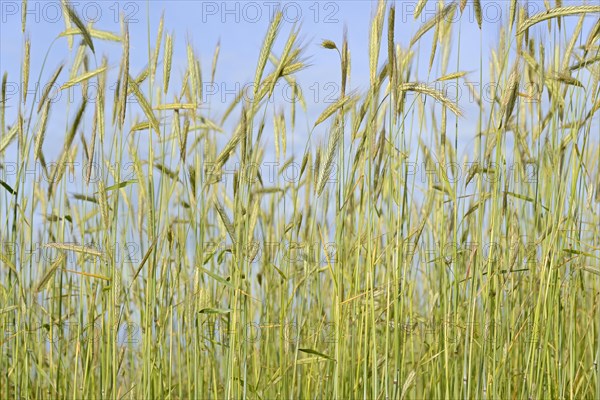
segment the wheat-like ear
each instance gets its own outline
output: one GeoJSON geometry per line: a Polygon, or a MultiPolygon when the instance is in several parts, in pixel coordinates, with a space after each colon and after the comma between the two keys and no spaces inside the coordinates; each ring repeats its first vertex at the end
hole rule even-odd
{"type": "Polygon", "coordinates": [[[423,24],[417,31],[411,40],[409,47],[412,47],[422,36],[439,23],[440,23],[442,19],[447,17],[456,7],[456,3],[452,2],[446,6],[430,19],[423,24]]]}
{"type": "Polygon", "coordinates": [[[400,399],[405,399],[408,393],[408,392],[413,385],[416,377],[416,373],[413,369],[408,375],[404,383],[403,384],[400,399]]]}
{"type": "Polygon", "coordinates": [[[593,43],[599,40],[600,40],[600,20],[599,18],[597,22],[591,30],[589,35],[586,41],[585,48],[585,52],[584,52],[587,56],[587,52],[592,48],[593,43]]]}
{"type": "Polygon", "coordinates": [[[147,79],[150,73],[150,64],[147,64],[145,68],[142,70],[140,72],[134,80],[139,85],[147,79]]]}
{"type": "Polygon", "coordinates": [[[98,188],[97,197],[100,210],[101,217],[104,228],[107,232],[110,229],[109,210],[107,193],[105,185],[103,179],[98,180],[98,188]]]}
{"type": "Polygon", "coordinates": [[[315,187],[317,196],[320,196],[331,173],[333,167],[337,149],[342,135],[343,134],[339,117],[336,121],[333,128],[333,134],[330,138],[324,160],[323,166],[320,170],[319,177],[315,187]]]}
{"type": "Polygon", "coordinates": [[[592,13],[600,13],[600,6],[568,6],[566,7],[562,7],[554,8],[550,10],[543,12],[538,13],[524,21],[520,27],[519,26],[518,34],[520,34],[531,27],[536,24],[550,19],[559,17],[579,14],[592,13]]]}
{"type": "Polygon", "coordinates": [[[25,139],[24,132],[24,120],[23,113],[19,112],[17,116],[17,126],[18,144],[19,148],[23,148],[24,144],[24,137],[25,139]]]}
{"type": "Polygon", "coordinates": [[[63,6],[66,10],[70,20],[76,25],[83,37],[85,43],[89,46],[93,53],[95,53],[95,51],[91,36],[91,35],[88,29],[75,12],[67,3],[63,3],[63,6]]]}
{"type": "Polygon", "coordinates": [[[336,43],[331,40],[325,39],[321,42],[321,47],[325,48],[326,49],[337,49],[337,47],[336,43]]]}
{"type": "Polygon", "coordinates": [[[25,26],[27,22],[27,0],[22,0],[21,3],[21,33],[25,33],[25,26]]]}
{"type": "MultiPolygon", "coordinates": [[[[289,36],[280,58],[279,63],[275,71],[272,75],[272,78],[267,86],[267,91],[270,97],[271,96],[278,80],[281,75],[286,68],[293,63],[300,53],[297,49],[293,52],[292,49],[296,41],[298,35],[298,31],[292,31],[289,36]]],[[[259,95],[259,99],[261,98],[259,95]]]]}
{"type": "Polygon", "coordinates": [[[238,143],[244,139],[245,133],[243,129],[238,126],[232,138],[230,139],[221,152],[216,158],[215,163],[218,168],[222,167],[229,158],[234,149],[237,147],[238,143]]]}
{"type": "Polygon", "coordinates": [[[432,41],[432,46],[430,54],[429,65],[428,72],[431,72],[436,52],[437,52],[437,46],[440,39],[440,26],[442,25],[442,21],[440,19],[440,23],[435,24],[435,28],[432,41]]]}
{"type": "Polygon", "coordinates": [[[385,10],[385,3],[383,0],[379,0],[377,12],[371,24],[370,38],[369,43],[369,62],[370,82],[372,86],[376,85],[377,68],[383,25],[383,21],[385,10]]]}
{"type": "Polygon", "coordinates": [[[93,118],[92,127],[92,135],[89,149],[88,150],[88,158],[89,162],[88,167],[86,173],[86,185],[90,185],[89,184],[91,177],[92,168],[93,164],[95,149],[95,144],[98,127],[98,122],[99,108],[100,107],[96,106],[93,118]]]}
{"type": "Polygon", "coordinates": [[[106,70],[108,66],[104,66],[92,71],[87,72],[72,79],[64,83],[60,88],[60,90],[63,90],[76,85],[84,82],[100,74],[106,70]]]}
{"type": "Polygon", "coordinates": [[[283,111],[283,109],[280,114],[281,137],[282,154],[285,157],[287,150],[287,139],[286,124],[285,115],[283,111]]]}
{"type": "Polygon", "coordinates": [[[568,67],[568,71],[575,71],[579,69],[583,68],[589,65],[592,65],[600,61],[600,55],[589,59],[585,59],[568,67]]]}
{"type": "MultiPolygon", "coordinates": [[[[63,7],[61,7],[62,11],[63,18],[65,23],[65,30],[70,30],[72,26],[68,14],[67,10],[65,6],[67,2],[67,0],[61,0],[63,7]]],[[[73,39],[72,35],[67,37],[68,47],[70,51],[72,48],[73,43],[73,39]]]]}
{"type": "Polygon", "coordinates": [[[158,110],[172,110],[178,113],[180,109],[181,110],[193,110],[197,109],[198,105],[194,103],[165,103],[161,104],[157,104],[157,105],[153,107],[153,109],[158,110]]]}
{"type": "Polygon", "coordinates": [[[480,29],[482,28],[482,9],[480,0],[473,0],[474,13],[475,13],[476,20],[480,29]]]}
{"type": "Polygon", "coordinates": [[[458,71],[458,72],[447,74],[435,80],[438,81],[438,82],[452,80],[463,77],[464,76],[469,72],[465,71],[458,71]]]}
{"type": "Polygon", "coordinates": [[[565,84],[579,87],[584,88],[585,88],[583,84],[580,81],[573,77],[567,72],[559,72],[557,73],[553,73],[549,75],[548,74],[548,78],[565,84]]]}
{"type": "Polygon", "coordinates": [[[49,110],[51,103],[47,102],[43,110],[41,117],[39,130],[35,140],[34,149],[34,157],[39,160],[43,159],[42,146],[44,141],[48,118],[49,110]]]}
{"type": "MultiPolygon", "coordinates": [[[[312,162],[313,172],[312,178],[314,183],[316,184],[317,180],[318,182],[320,168],[321,166],[321,160],[322,148],[318,146],[314,161],[312,162]]],[[[315,185],[315,193],[317,189],[315,185]]]]}
{"type": "Polygon", "coordinates": [[[159,235],[157,235],[152,242],[146,251],[132,278],[132,284],[139,275],[142,269],[148,260],[158,241],[159,237],[159,235]]]}
{"type": "MultiPolygon", "coordinates": [[[[198,102],[198,87],[202,85],[199,79],[199,71],[196,64],[196,58],[191,43],[188,43],[186,51],[187,55],[187,64],[189,75],[191,80],[190,93],[192,102],[198,102]]],[[[165,44],[165,54],[167,51],[167,44],[165,44]]]]}
{"type": "Polygon", "coordinates": [[[127,97],[129,77],[129,53],[130,49],[129,34],[128,24],[124,21],[122,21],[122,29],[124,38],[123,43],[123,56],[122,60],[123,70],[122,77],[123,89],[120,96],[119,101],[119,108],[120,112],[119,117],[119,127],[123,127],[125,121],[127,105],[127,97]]]}
{"type": "Polygon", "coordinates": [[[38,105],[37,112],[39,113],[47,99],[49,94],[62,70],[65,64],[61,64],[55,71],[52,77],[48,83],[49,84],[46,84],[38,105]]]}
{"type": "Polygon", "coordinates": [[[339,99],[334,103],[333,103],[325,109],[317,119],[313,125],[313,129],[332,115],[338,110],[345,106],[346,104],[354,102],[357,99],[353,96],[349,95],[339,99]]]}
{"type": "Polygon", "coordinates": [[[154,80],[156,71],[157,69],[159,54],[162,42],[163,33],[164,27],[164,10],[162,11],[159,23],[155,48],[153,54],[152,59],[148,66],[151,73],[151,80],[154,80]]]}
{"type": "Polygon", "coordinates": [[[301,179],[307,165],[308,165],[309,153],[307,152],[305,152],[302,161],[300,171],[298,178],[299,179],[301,179]]]}
{"type": "MultiPolygon", "coordinates": [[[[106,80],[107,74],[104,72],[98,76],[98,90],[96,106],[98,113],[97,124],[98,122],[98,134],[101,142],[104,143],[105,133],[105,122],[104,118],[105,114],[105,100],[106,80]]],[[[105,55],[102,60],[102,66],[108,66],[108,59],[105,55]]]]}
{"type": "Polygon", "coordinates": [[[222,125],[233,111],[238,104],[243,100],[245,94],[244,90],[240,90],[233,101],[231,102],[223,113],[223,115],[221,118],[220,124],[222,125]]]}
{"type": "Polygon", "coordinates": [[[279,132],[280,128],[279,123],[279,119],[277,115],[273,115],[273,122],[274,130],[273,128],[274,137],[274,141],[275,153],[276,161],[278,162],[280,158],[279,137],[279,132]]]}
{"type": "Polygon", "coordinates": [[[184,120],[184,125],[183,129],[181,133],[180,142],[180,157],[183,163],[185,164],[187,156],[187,139],[189,134],[190,126],[190,122],[189,118],[186,117],[184,120]]]}
{"type": "MultiPolygon", "coordinates": [[[[112,32],[103,30],[99,30],[88,26],[87,30],[90,36],[90,37],[102,40],[110,41],[115,42],[121,42],[122,38],[118,35],[112,32]]],[[[71,40],[73,36],[77,35],[81,35],[81,31],[77,28],[70,28],[60,33],[58,37],[66,37],[71,40]]],[[[88,45],[84,40],[83,44],[88,45]]]]}
{"type": "Polygon", "coordinates": [[[146,115],[152,127],[159,136],[160,134],[160,126],[158,121],[153,111],[145,97],[140,90],[139,87],[130,76],[128,81],[129,87],[136,97],[138,101],[140,106],[146,115]]]}
{"type": "MultiPolygon", "coordinates": [[[[164,59],[163,70],[163,90],[164,94],[167,94],[168,90],[171,73],[173,52],[173,36],[167,33],[165,43],[164,59]]],[[[188,45],[188,56],[190,53],[190,48],[188,45]]]]}
{"type": "Polygon", "coordinates": [[[395,17],[395,8],[393,5],[390,9],[388,17],[388,64],[389,71],[388,74],[391,85],[394,86],[395,65],[394,48],[395,47],[394,43],[395,17]]]}
{"type": "Polygon", "coordinates": [[[441,91],[438,91],[427,86],[426,84],[410,82],[411,83],[405,83],[399,86],[398,89],[400,93],[404,91],[411,91],[424,94],[429,96],[440,102],[454,113],[455,115],[460,116],[462,115],[462,111],[456,104],[446,97],[444,95],[441,91]]]}
{"type": "Polygon", "coordinates": [[[281,23],[282,15],[282,11],[277,11],[266,35],[259,57],[254,80],[254,97],[255,99],[259,89],[261,81],[262,76],[267,62],[272,49],[273,44],[278,33],[281,23]]]}
{"type": "Polygon", "coordinates": [[[58,268],[62,263],[65,257],[64,254],[61,254],[54,263],[53,262],[48,270],[39,281],[35,286],[35,290],[36,292],[40,292],[45,286],[58,268]]]}
{"type": "Polygon", "coordinates": [[[569,66],[569,61],[571,57],[574,48],[577,41],[580,40],[580,34],[582,30],[585,15],[581,15],[577,24],[572,34],[571,39],[565,50],[561,67],[562,71],[566,71],[569,66]]]}
{"type": "Polygon", "coordinates": [[[278,59],[270,55],[270,58],[277,67],[277,69],[265,77],[259,86],[257,94],[253,97],[253,104],[259,104],[266,94],[272,95],[271,94],[280,77],[288,78],[292,74],[306,67],[306,65],[299,57],[302,51],[301,47],[293,50],[288,54],[289,48],[295,39],[297,33],[295,32],[290,35],[290,40],[287,44],[281,59],[282,61],[276,60],[278,59]]]}
{"type": "Polygon", "coordinates": [[[518,5],[517,0],[511,0],[511,4],[509,10],[509,28],[513,26],[515,21],[515,18],[517,14],[518,9],[518,5]]]}
{"type": "Polygon", "coordinates": [[[427,2],[427,0],[418,0],[417,4],[415,8],[414,15],[414,19],[416,20],[421,14],[427,2]]]}
{"type": "Polygon", "coordinates": [[[69,243],[48,243],[43,246],[46,247],[53,248],[61,250],[70,251],[81,254],[87,255],[91,255],[97,257],[102,257],[103,253],[97,250],[90,246],[80,245],[69,243]]]}
{"type": "Polygon", "coordinates": [[[233,243],[236,243],[235,229],[233,224],[227,214],[222,205],[218,200],[214,200],[213,204],[219,215],[233,243]]]}
{"type": "Polygon", "coordinates": [[[16,137],[18,131],[18,127],[15,123],[11,128],[6,135],[3,136],[0,140],[0,153],[1,155],[8,146],[16,137]]]}
{"type": "MultiPolygon", "coordinates": [[[[260,198],[254,201],[251,209],[249,222],[248,227],[248,243],[254,243],[254,233],[258,219],[259,214],[260,210],[260,198]]],[[[269,189],[263,189],[265,193],[269,191],[269,189]]],[[[274,188],[278,191],[282,189],[274,188]]]]}
{"type": "Polygon", "coordinates": [[[514,108],[517,96],[518,90],[518,85],[520,78],[520,62],[521,61],[517,60],[514,65],[510,75],[508,81],[507,85],[503,93],[500,106],[500,114],[501,118],[504,117],[504,126],[506,126],[514,108]]]}
{"type": "Polygon", "coordinates": [[[154,167],[163,174],[167,176],[174,181],[179,182],[181,181],[178,175],[178,171],[175,171],[162,164],[158,162],[154,162],[154,167]]]}
{"type": "Polygon", "coordinates": [[[341,94],[343,97],[346,93],[346,87],[347,79],[350,73],[350,60],[348,44],[347,32],[347,28],[348,27],[344,26],[343,41],[341,55],[342,78],[341,79],[341,94]]]}
{"type": "Polygon", "coordinates": [[[23,89],[23,94],[22,99],[24,105],[26,102],[27,94],[29,90],[28,89],[29,78],[30,68],[30,58],[31,42],[28,37],[25,42],[24,51],[24,58],[22,67],[23,85],[24,91],[23,89]]]}
{"type": "Polygon", "coordinates": [[[215,48],[215,50],[213,56],[211,72],[211,82],[214,82],[216,71],[217,64],[220,52],[220,39],[219,39],[215,48]]]}
{"type": "MultiPolygon", "coordinates": [[[[134,169],[138,182],[142,182],[146,175],[143,170],[142,163],[139,158],[137,154],[137,148],[133,144],[131,140],[129,148],[129,153],[132,160],[134,169]]],[[[145,185],[141,184],[137,186],[140,190],[140,196],[139,196],[141,200],[145,201],[149,198],[147,190],[145,185]]]]}

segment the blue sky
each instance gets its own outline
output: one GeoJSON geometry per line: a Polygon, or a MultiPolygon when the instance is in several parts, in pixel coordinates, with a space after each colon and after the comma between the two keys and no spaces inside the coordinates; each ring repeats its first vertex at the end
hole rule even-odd
{"type": "MultiPolygon", "coordinates": [[[[97,29],[120,33],[119,14],[124,14],[129,22],[131,48],[130,71],[135,77],[148,63],[148,38],[154,47],[161,12],[165,13],[165,32],[175,34],[173,71],[170,96],[180,88],[179,82],[186,68],[186,41],[191,42],[202,63],[203,78],[208,79],[215,47],[220,41],[221,49],[216,78],[217,92],[210,96],[211,111],[215,116],[233,99],[235,90],[252,81],[259,52],[274,10],[280,8],[283,13],[283,28],[275,49],[276,53],[280,50],[294,24],[301,25],[301,34],[311,68],[298,73],[298,80],[307,99],[309,116],[312,120],[339,95],[339,60],[336,52],[323,49],[318,45],[322,39],[331,39],[340,44],[345,25],[348,29],[352,66],[350,89],[365,90],[368,86],[368,57],[369,25],[377,3],[373,1],[203,1],[190,0],[184,1],[75,1],[70,3],[85,23],[92,22],[97,29]]],[[[478,29],[471,3],[455,21],[461,29],[455,29],[448,73],[455,71],[458,61],[460,70],[472,71],[471,80],[475,82],[479,79],[479,62],[483,54],[483,77],[487,75],[490,50],[496,45],[500,27],[508,17],[508,1],[483,1],[483,30],[478,29]]],[[[9,107],[6,123],[13,123],[16,116],[18,92],[24,89],[18,85],[21,64],[23,39],[21,32],[22,1],[0,0],[1,27],[0,32],[0,71],[8,73],[9,107]]],[[[29,90],[33,89],[47,51],[53,40],[66,28],[59,1],[28,1],[26,33],[31,39],[31,74],[29,90]]],[[[414,1],[397,1],[396,42],[406,47],[416,29],[439,9],[436,1],[429,1],[418,20],[414,20],[414,1]]],[[[42,74],[41,85],[45,84],[61,61],[69,66],[75,52],[69,51],[66,38],[60,38],[53,44],[42,74]]],[[[109,88],[118,71],[121,51],[121,44],[95,40],[96,54],[95,63],[100,64],[103,54],[109,57],[109,88]]],[[[47,138],[55,137],[55,141],[47,140],[47,151],[59,150],[64,129],[81,97],[78,93],[66,113],[53,114],[51,122],[58,128],[49,132],[47,138]]],[[[432,35],[430,31],[416,50],[419,63],[418,80],[433,81],[442,74],[434,69],[429,77],[427,69],[432,35]]],[[[466,87],[462,87],[461,106],[467,111],[460,125],[470,142],[473,138],[477,114],[475,104],[469,104],[466,87]]],[[[542,1],[529,1],[530,15],[545,9],[542,1]]],[[[300,132],[292,139],[300,146],[305,145],[307,133],[300,132]]],[[[548,36],[544,23],[534,32],[541,38],[548,36]]],[[[284,87],[275,94],[275,102],[285,100],[284,87]]],[[[59,104],[70,105],[64,91],[60,96],[59,104]]],[[[593,16],[587,18],[584,28],[586,33],[593,22],[593,16]]],[[[379,60],[383,63],[388,53],[383,46],[379,60]]],[[[63,71],[59,85],[68,79],[68,74],[63,71]]],[[[573,25],[578,19],[574,17],[567,20],[573,25]]],[[[157,75],[163,74],[161,66],[157,75]]]]}

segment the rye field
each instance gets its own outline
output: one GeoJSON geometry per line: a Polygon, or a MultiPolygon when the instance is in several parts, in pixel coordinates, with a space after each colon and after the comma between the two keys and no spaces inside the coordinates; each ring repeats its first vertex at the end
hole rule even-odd
{"type": "MultiPolygon", "coordinates": [[[[596,1],[460,1],[362,2],[363,31],[351,20],[337,26],[337,34],[325,37],[289,17],[290,1],[273,8],[259,33],[259,47],[242,50],[233,43],[210,42],[168,20],[176,7],[160,1],[129,2],[114,11],[116,22],[110,29],[89,19],[86,4],[59,1],[58,35],[40,35],[34,10],[44,10],[44,2],[2,2],[0,115],[0,399],[600,399],[600,4],[596,1]],[[246,82],[225,96],[213,95],[236,51],[252,53],[237,62],[246,82]],[[319,73],[335,83],[335,94],[315,99],[304,77],[319,73]],[[132,4],[138,8],[135,30],[130,17],[132,4]],[[492,24],[491,4],[502,14],[492,24]],[[357,37],[365,38],[365,46],[352,45],[357,37]]],[[[191,9],[216,15],[220,2],[175,2],[191,9]]],[[[334,10],[348,2],[316,2],[303,10],[334,10]]],[[[227,7],[251,12],[242,2],[227,7]]]]}

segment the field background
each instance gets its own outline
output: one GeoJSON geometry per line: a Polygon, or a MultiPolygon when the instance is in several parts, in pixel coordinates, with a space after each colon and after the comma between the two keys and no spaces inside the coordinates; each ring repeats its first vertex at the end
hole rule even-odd
{"type": "Polygon", "coordinates": [[[597,2],[464,0],[399,2],[80,2],[1,1],[0,206],[0,398],[105,398],[109,399],[300,398],[442,399],[467,398],[600,398],[600,84],[600,6],[597,2]]]}

